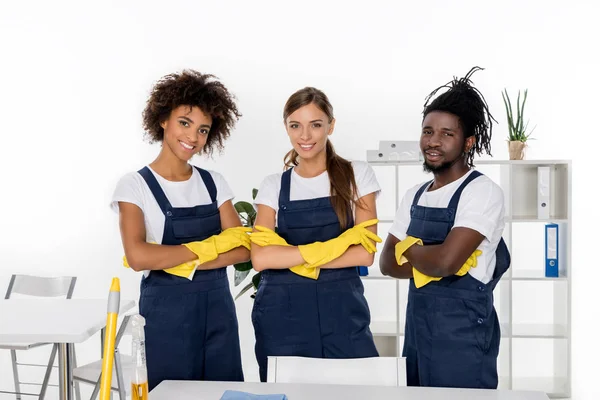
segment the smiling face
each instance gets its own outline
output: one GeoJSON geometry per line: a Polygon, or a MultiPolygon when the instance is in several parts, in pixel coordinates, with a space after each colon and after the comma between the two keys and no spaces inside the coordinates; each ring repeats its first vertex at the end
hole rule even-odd
{"type": "Polygon", "coordinates": [[[167,119],[160,124],[164,131],[163,144],[163,148],[167,148],[179,159],[186,162],[195,154],[199,153],[206,143],[212,124],[212,118],[196,106],[191,107],[184,104],[173,109],[167,119]]]}
{"type": "Polygon", "coordinates": [[[314,104],[314,102],[299,108],[288,116],[285,121],[286,130],[290,139],[291,144],[298,154],[299,157],[305,160],[312,160],[321,157],[325,160],[326,154],[326,145],[329,137],[333,132],[335,120],[330,120],[326,113],[314,104]]]}
{"type": "Polygon", "coordinates": [[[476,137],[472,136],[465,139],[459,117],[450,113],[438,111],[432,111],[425,116],[422,125],[422,132],[420,141],[420,145],[424,158],[424,169],[429,172],[438,173],[445,171],[449,169],[456,164],[463,165],[458,161],[465,160],[465,154],[473,145],[476,137]]]}

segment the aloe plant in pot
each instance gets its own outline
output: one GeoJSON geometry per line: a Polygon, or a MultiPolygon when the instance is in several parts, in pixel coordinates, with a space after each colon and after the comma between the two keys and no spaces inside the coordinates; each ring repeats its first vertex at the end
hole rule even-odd
{"type": "MultiPolygon", "coordinates": [[[[234,204],[234,206],[242,222],[243,226],[248,227],[253,227],[256,219],[256,211],[251,203],[244,201],[239,201],[234,204]]],[[[243,282],[253,269],[251,261],[250,260],[245,262],[236,264],[234,266],[235,271],[234,280],[234,286],[238,286],[243,282]]],[[[254,299],[260,280],[260,272],[253,275],[251,281],[245,285],[235,297],[236,300],[245,293],[254,287],[254,293],[250,296],[254,299]]],[[[252,199],[255,200],[258,190],[254,188],[252,191],[252,199]]]]}
{"type": "Polygon", "coordinates": [[[516,116],[514,115],[510,98],[506,89],[505,88],[502,94],[506,112],[509,131],[508,141],[509,151],[509,160],[520,160],[524,159],[525,148],[528,140],[533,140],[530,136],[535,128],[535,126],[528,134],[527,131],[529,121],[524,124],[524,109],[528,92],[525,88],[522,104],[521,101],[521,91],[518,92],[516,110],[516,116]]]}

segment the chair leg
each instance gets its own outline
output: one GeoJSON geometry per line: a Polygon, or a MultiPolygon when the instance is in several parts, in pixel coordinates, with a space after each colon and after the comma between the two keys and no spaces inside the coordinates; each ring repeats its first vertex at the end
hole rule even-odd
{"type": "MultiPolygon", "coordinates": [[[[90,397],[90,400],[94,400],[98,397],[99,393],[101,378],[100,376],[94,386],[92,393],[90,397]]],[[[104,337],[105,332],[105,328],[102,328],[100,332],[100,356],[102,359],[103,355],[104,337]]]]}
{"type": "Polygon", "coordinates": [[[100,385],[101,378],[99,378],[94,387],[93,391],[91,395],[90,400],[94,400],[98,397],[99,393],[100,385]]]}
{"type": "Polygon", "coordinates": [[[11,354],[12,366],[13,370],[14,386],[16,394],[16,398],[17,400],[21,400],[21,395],[19,394],[20,390],[21,392],[20,387],[18,375],[18,368],[17,364],[16,351],[14,350],[10,350],[11,354]]]}
{"type": "Polygon", "coordinates": [[[50,355],[49,362],[47,366],[43,382],[41,388],[39,396],[39,400],[43,400],[45,397],[50,377],[55,360],[58,347],[58,346],[59,345],[55,344],[52,346],[52,350],[50,355]]]}
{"type": "Polygon", "coordinates": [[[122,366],[120,358],[120,354],[118,349],[115,349],[114,359],[115,365],[115,369],[117,380],[119,396],[119,400],[126,400],[126,396],[125,385],[123,375],[122,366]]]}
{"type": "MultiPolygon", "coordinates": [[[[74,386],[75,396],[76,400],[81,400],[81,396],[80,385],[78,381],[74,380],[74,386]]],[[[75,352],[75,345],[71,343],[72,349],[71,353],[72,355],[72,362],[73,368],[77,368],[77,360],[75,352]]]]}

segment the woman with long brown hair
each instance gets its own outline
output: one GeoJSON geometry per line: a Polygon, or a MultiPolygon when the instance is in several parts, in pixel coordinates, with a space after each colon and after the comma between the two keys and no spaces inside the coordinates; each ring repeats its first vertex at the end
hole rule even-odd
{"type": "Polygon", "coordinates": [[[267,356],[297,356],[321,358],[353,358],[378,356],[370,328],[370,313],[356,266],[371,266],[374,260],[375,242],[381,242],[376,233],[376,198],[380,188],[373,170],[366,162],[348,161],[336,154],[328,137],[333,133],[335,122],[332,107],[326,95],[318,89],[307,87],[293,94],[286,103],[283,115],[285,127],[293,148],[285,157],[285,172],[268,176],[263,181],[256,197],[257,215],[255,230],[251,235],[252,246],[251,257],[254,268],[263,272],[252,313],[256,342],[255,352],[259,365],[261,382],[267,379],[267,356]]]}

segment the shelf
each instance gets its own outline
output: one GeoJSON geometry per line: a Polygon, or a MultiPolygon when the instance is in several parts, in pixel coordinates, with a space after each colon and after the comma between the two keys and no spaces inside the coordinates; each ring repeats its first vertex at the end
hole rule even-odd
{"type": "Polygon", "coordinates": [[[513,270],[512,275],[509,279],[517,281],[549,281],[553,282],[558,281],[566,281],[567,277],[565,276],[563,271],[559,271],[559,277],[546,277],[543,270],[513,270]]]}
{"type": "MultiPolygon", "coordinates": [[[[511,253],[512,265],[495,292],[495,304],[500,324],[501,342],[498,362],[499,388],[513,390],[531,390],[543,392],[553,399],[568,399],[571,394],[571,291],[572,185],[572,160],[501,160],[488,158],[474,161],[476,168],[499,185],[504,191],[506,230],[502,233],[511,253]],[[559,277],[545,277],[545,224],[554,223],[559,224],[559,277]],[[548,186],[539,186],[540,174],[548,171],[538,167],[549,167],[548,186]],[[542,200],[550,218],[538,218],[538,204],[542,200]]],[[[373,334],[388,354],[399,356],[404,338],[406,301],[408,280],[398,280],[378,275],[362,278],[376,281],[365,285],[376,298],[383,297],[383,293],[388,287],[386,283],[376,283],[386,279],[405,283],[396,285],[396,309],[398,321],[388,312],[387,303],[378,303],[383,309],[371,326],[373,334]]],[[[378,168],[376,173],[387,178],[384,187],[391,188],[385,200],[378,200],[378,207],[383,215],[379,219],[382,231],[391,226],[394,220],[398,200],[408,188],[432,178],[421,173],[422,160],[405,161],[369,161],[369,165],[389,168],[378,168]]]]}
{"type": "Polygon", "coordinates": [[[566,377],[520,377],[518,378],[514,377],[512,383],[512,390],[517,390],[540,391],[545,392],[551,399],[560,399],[569,398],[568,381],[566,377]]]}
{"type": "Polygon", "coordinates": [[[553,338],[564,339],[568,337],[567,327],[563,324],[512,324],[512,338],[553,338]]]}
{"type": "Polygon", "coordinates": [[[373,336],[392,336],[394,337],[399,336],[397,330],[397,325],[396,321],[371,321],[370,328],[373,336]]]}
{"type": "Polygon", "coordinates": [[[511,220],[518,222],[567,222],[570,211],[570,204],[571,190],[569,177],[570,169],[568,164],[536,163],[538,164],[528,164],[512,165],[508,188],[504,188],[510,200],[507,204],[511,220]],[[538,201],[540,201],[540,193],[546,193],[544,201],[548,205],[547,213],[553,217],[547,218],[538,218],[538,201]],[[542,191],[540,192],[540,170],[541,166],[548,167],[548,175],[542,191]]]}

